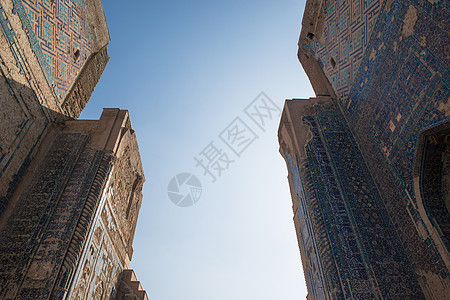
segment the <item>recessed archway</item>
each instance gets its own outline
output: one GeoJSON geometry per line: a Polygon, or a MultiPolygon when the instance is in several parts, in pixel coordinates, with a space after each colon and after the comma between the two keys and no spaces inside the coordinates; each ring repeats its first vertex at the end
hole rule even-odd
{"type": "MultiPolygon", "coordinates": [[[[414,188],[419,212],[432,238],[443,258],[448,257],[450,246],[450,122],[446,122],[425,131],[419,136],[414,168],[414,188]]],[[[446,264],[450,263],[446,260],[446,264]]]]}

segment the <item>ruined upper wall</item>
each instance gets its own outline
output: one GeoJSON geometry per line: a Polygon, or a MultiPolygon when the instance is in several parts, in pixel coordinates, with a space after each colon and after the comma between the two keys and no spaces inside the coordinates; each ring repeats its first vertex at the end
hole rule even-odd
{"type": "Polygon", "coordinates": [[[341,98],[347,97],[367,46],[381,6],[384,1],[378,0],[307,0],[303,16],[301,33],[298,44],[299,48],[298,56],[310,80],[316,95],[336,95],[341,98]]]}
{"type": "Polygon", "coordinates": [[[22,0],[13,0],[15,9],[25,27],[28,38],[50,85],[54,86],[55,93],[63,101],[76,80],[82,68],[91,56],[109,43],[109,35],[104,14],[100,0],[89,1],[85,0],[22,0]],[[33,46],[34,40],[38,44],[33,46]]]}
{"type": "Polygon", "coordinates": [[[75,0],[0,0],[0,96],[0,216],[8,204],[15,187],[20,181],[27,167],[34,156],[50,123],[78,117],[88,101],[109,59],[106,46],[109,41],[109,35],[104,14],[100,0],[87,1],[75,0]]]}
{"type": "MultiPolygon", "coordinates": [[[[104,149],[113,155],[112,169],[104,189],[103,195],[96,218],[92,227],[91,234],[81,255],[80,261],[74,272],[74,279],[67,289],[68,299],[101,299],[106,296],[113,300],[115,293],[119,291],[121,286],[120,278],[122,270],[128,268],[132,255],[132,244],[139,212],[143,197],[142,192],[142,187],[145,180],[135,133],[131,127],[128,112],[115,109],[106,109],[103,113],[98,126],[89,143],[90,147],[104,149]]],[[[69,121],[75,125],[78,121],[69,121]]]]}

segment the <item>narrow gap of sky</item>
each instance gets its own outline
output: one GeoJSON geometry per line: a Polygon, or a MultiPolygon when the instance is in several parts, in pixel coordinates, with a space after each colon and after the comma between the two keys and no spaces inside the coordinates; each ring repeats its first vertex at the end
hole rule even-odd
{"type": "Polygon", "coordinates": [[[214,183],[195,164],[194,158],[237,117],[245,116],[243,109],[263,91],[281,109],[286,98],[307,98],[314,95],[309,82],[296,58],[298,38],[305,2],[292,0],[264,1],[128,1],[104,0],[103,5],[112,41],[108,47],[110,61],[82,117],[98,119],[103,107],[116,107],[129,110],[132,124],[136,132],[147,181],[144,187],[144,196],[135,237],[132,267],[152,300],[182,299],[187,300],[220,299],[305,299],[306,291],[295,232],[285,163],[278,151],[277,130],[280,116],[275,116],[263,131],[247,120],[258,135],[258,139],[247,148],[214,183]],[[198,175],[203,187],[201,199],[193,206],[186,208],[177,207],[169,199],[167,193],[168,184],[172,177],[184,171],[198,175]]]}

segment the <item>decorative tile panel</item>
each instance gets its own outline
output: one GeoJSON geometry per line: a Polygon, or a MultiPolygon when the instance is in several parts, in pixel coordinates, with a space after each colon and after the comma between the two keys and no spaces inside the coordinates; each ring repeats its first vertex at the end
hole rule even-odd
{"type": "Polygon", "coordinates": [[[383,1],[379,0],[354,0],[350,1],[330,0],[322,0],[324,19],[324,24],[322,36],[315,37],[312,41],[306,38],[302,41],[321,64],[323,70],[338,96],[344,100],[348,97],[354,78],[357,72],[362,58],[367,46],[379,13],[383,1]]]}
{"type": "Polygon", "coordinates": [[[48,0],[14,0],[18,10],[23,9],[31,30],[27,32],[31,40],[36,40],[39,49],[35,49],[35,52],[41,52],[43,57],[40,62],[44,70],[48,70],[46,73],[48,82],[55,85],[55,91],[60,98],[64,99],[85,62],[91,52],[93,44],[92,32],[87,21],[87,6],[86,2],[75,0],[56,0],[52,1],[48,0]]]}

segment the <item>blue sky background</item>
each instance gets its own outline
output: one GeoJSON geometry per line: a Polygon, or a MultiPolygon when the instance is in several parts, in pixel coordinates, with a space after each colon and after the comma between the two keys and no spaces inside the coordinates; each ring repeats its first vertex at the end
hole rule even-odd
{"type": "Polygon", "coordinates": [[[305,299],[306,291],[293,222],[292,204],[288,188],[286,164],[278,152],[277,130],[279,121],[278,116],[268,124],[265,133],[249,122],[259,137],[239,158],[232,157],[235,161],[214,184],[195,165],[194,158],[212,141],[218,140],[218,136],[234,118],[244,116],[243,109],[261,92],[265,92],[281,109],[286,98],[307,98],[313,96],[313,92],[296,56],[298,39],[305,2],[292,0],[264,1],[128,1],[104,0],[103,4],[111,38],[108,48],[110,61],[90,101],[81,117],[95,119],[100,117],[103,107],[116,107],[129,110],[133,127],[136,131],[146,177],[144,196],[134,243],[134,253],[131,265],[152,300],[190,300],[305,299]],[[176,206],[168,199],[167,186],[171,178],[181,172],[195,173],[202,182],[203,192],[201,198],[193,207],[181,208],[176,206]]]}

